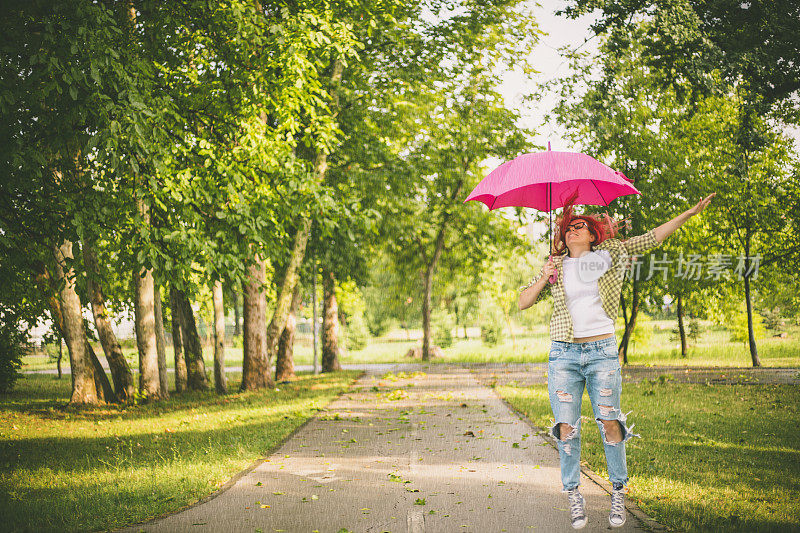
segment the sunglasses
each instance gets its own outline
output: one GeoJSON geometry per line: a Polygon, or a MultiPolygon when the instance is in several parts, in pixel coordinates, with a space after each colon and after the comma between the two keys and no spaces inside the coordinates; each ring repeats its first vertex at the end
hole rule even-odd
{"type": "Polygon", "coordinates": [[[578,230],[583,229],[581,228],[587,227],[587,223],[584,221],[577,221],[579,222],[572,223],[567,226],[567,231],[569,231],[573,229],[578,230]]]}

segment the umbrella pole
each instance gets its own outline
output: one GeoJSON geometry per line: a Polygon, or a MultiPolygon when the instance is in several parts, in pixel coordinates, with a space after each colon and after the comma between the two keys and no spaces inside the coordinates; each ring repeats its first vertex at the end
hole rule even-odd
{"type": "MultiPolygon", "coordinates": [[[[550,220],[550,226],[549,230],[550,236],[550,242],[549,259],[552,259],[553,249],[553,240],[552,217],[552,183],[548,183],[548,188],[549,192],[548,197],[548,208],[550,220]]],[[[549,282],[552,284],[556,282],[557,277],[557,273],[553,273],[549,278],[549,282]]]]}
{"type": "Polygon", "coordinates": [[[550,243],[549,250],[549,255],[552,256],[553,246],[553,241],[552,218],[552,184],[548,183],[549,196],[548,199],[548,208],[550,220],[549,225],[549,239],[550,243]]]}

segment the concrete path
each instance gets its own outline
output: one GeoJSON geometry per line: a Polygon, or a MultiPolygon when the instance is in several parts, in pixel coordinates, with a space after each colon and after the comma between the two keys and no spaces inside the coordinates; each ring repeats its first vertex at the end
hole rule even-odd
{"type": "MultiPolygon", "coordinates": [[[[306,532],[490,532],[571,531],[566,496],[561,490],[557,450],[476,376],[473,368],[439,365],[423,365],[420,372],[400,380],[381,379],[386,369],[368,371],[352,388],[301,427],[265,459],[234,478],[217,493],[179,513],[120,530],[127,532],[215,532],[219,531],[306,532]]],[[[607,520],[610,498],[607,484],[588,471],[582,477],[582,492],[586,498],[589,521],[586,531],[610,530],[607,520]]],[[[645,530],[644,522],[629,512],[628,521],[620,531],[645,530]]],[[[635,514],[647,520],[636,507],[630,507],[635,514]]],[[[661,529],[657,524],[647,521],[651,528],[661,529]]]]}

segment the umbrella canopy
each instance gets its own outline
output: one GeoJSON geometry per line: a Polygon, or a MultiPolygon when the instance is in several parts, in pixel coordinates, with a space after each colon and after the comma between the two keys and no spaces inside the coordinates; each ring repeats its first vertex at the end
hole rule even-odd
{"type": "Polygon", "coordinates": [[[465,201],[481,201],[491,210],[509,206],[526,206],[542,211],[549,211],[564,206],[567,199],[577,190],[576,204],[608,206],[616,197],[632,194],[641,194],[622,173],[615,171],[606,165],[583,153],[551,151],[548,144],[548,151],[523,154],[512,160],[504,163],[494,170],[477,185],[465,201]]]}
{"type": "MultiPolygon", "coordinates": [[[[546,152],[528,153],[502,164],[482,180],[473,190],[464,201],[481,201],[491,210],[511,206],[522,206],[550,212],[550,238],[552,251],[552,210],[563,206],[577,190],[576,204],[606,206],[620,195],[641,194],[622,173],[616,171],[584,153],[551,151],[549,142],[546,152]]],[[[555,273],[550,279],[551,284],[557,280],[555,273]]]]}

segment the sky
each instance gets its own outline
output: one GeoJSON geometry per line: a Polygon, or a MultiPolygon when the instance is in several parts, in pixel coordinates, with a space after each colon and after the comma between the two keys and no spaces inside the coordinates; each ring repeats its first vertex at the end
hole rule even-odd
{"type": "Polygon", "coordinates": [[[549,94],[535,107],[521,107],[520,96],[529,94],[541,88],[539,84],[571,73],[567,61],[558,53],[558,48],[568,45],[572,50],[582,45],[582,50],[595,52],[597,39],[592,39],[592,33],[589,27],[598,17],[594,15],[587,15],[574,20],[555,15],[555,11],[566,6],[567,2],[563,0],[540,0],[540,2],[527,2],[533,11],[540,29],[547,34],[542,36],[534,51],[532,63],[540,73],[532,79],[519,72],[509,71],[503,75],[503,81],[500,90],[509,106],[516,106],[523,115],[522,126],[528,127],[535,131],[534,142],[545,147],[550,140],[553,150],[572,151],[572,147],[563,139],[563,128],[551,125],[543,125],[545,112],[556,102],[554,96],[549,94]]]}
{"type": "MultiPolygon", "coordinates": [[[[568,64],[559,54],[557,48],[567,45],[574,49],[582,45],[582,51],[597,52],[597,39],[592,37],[591,24],[599,18],[597,13],[584,16],[577,19],[568,19],[564,16],[556,16],[555,11],[562,9],[569,3],[565,0],[539,0],[525,2],[532,9],[540,29],[548,34],[542,36],[534,52],[533,65],[541,72],[533,80],[518,72],[508,71],[503,75],[503,82],[500,89],[509,107],[515,107],[523,113],[522,125],[535,130],[534,141],[544,147],[550,140],[553,150],[573,151],[579,149],[572,147],[563,138],[563,129],[552,125],[542,125],[545,111],[556,102],[553,95],[547,95],[538,107],[526,109],[520,105],[519,95],[527,95],[539,89],[539,83],[563,76],[570,72],[568,64]]],[[[786,133],[794,139],[796,148],[800,149],[800,128],[790,127],[786,133]]]]}

